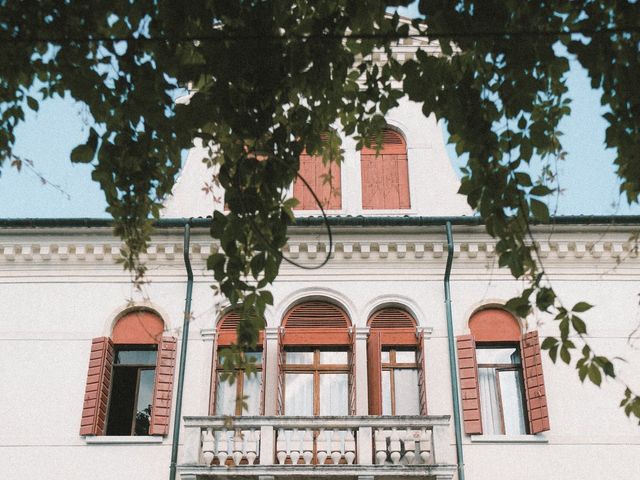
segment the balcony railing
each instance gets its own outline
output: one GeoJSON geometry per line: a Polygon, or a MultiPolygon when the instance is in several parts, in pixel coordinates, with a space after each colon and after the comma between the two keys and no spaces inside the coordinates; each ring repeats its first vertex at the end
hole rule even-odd
{"type": "Polygon", "coordinates": [[[310,475],[359,476],[363,475],[386,476],[404,475],[425,477],[439,480],[452,479],[455,471],[455,455],[450,437],[448,416],[397,416],[263,417],[184,417],[185,437],[183,460],[179,467],[182,480],[209,478],[217,476],[263,476],[310,475]]]}

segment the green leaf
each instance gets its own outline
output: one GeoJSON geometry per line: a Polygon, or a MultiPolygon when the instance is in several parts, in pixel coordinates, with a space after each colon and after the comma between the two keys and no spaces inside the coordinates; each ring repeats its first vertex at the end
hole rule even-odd
{"type": "Polygon", "coordinates": [[[592,308],[594,306],[586,302],[577,302],[572,309],[573,312],[577,312],[579,313],[587,311],[592,308]]]}
{"type": "Polygon", "coordinates": [[[583,320],[576,316],[571,316],[571,323],[575,332],[582,335],[587,333],[585,322],[583,320]]]}
{"type": "Polygon", "coordinates": [[[535,199],[530,199],[530,208],[534,218],[535,219],[543,223],[548,223],[550,218],[548,208],[546,204],[540,201],[535,199]]]}
{"type": "Polygon", "coordinates": [[[92,161],[94,157],[94,151],[91,147],[85,144],[75,147],[72,151],[70,157],[71,161],[75,163],[88,163],[92,161]]]}
{"type": "Polygon", "coordinates": [[[34,98],[30,96],[27,96],[27,104],[30,109],[37,112],[39,108],[39,104],[37,100],[34,98]]]}
{"type": "Polygon", "coordinates": [[[588,375],[591,382],[596,385],[599,386],[601,385],[602,377],[599,368],[595,365],[592,364],[590,368],[589,367],[589,371],[588,375]]]}

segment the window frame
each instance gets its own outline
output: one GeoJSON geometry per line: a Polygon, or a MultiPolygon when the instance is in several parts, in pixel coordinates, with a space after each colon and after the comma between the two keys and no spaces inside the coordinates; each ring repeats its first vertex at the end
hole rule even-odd
{"type": "MultiPolygon", "coordinates": [[[[391,413],[388,414],[393,416],[397,415],[396,410],[396,402],[397,404],[395,385],[395,371],[400,370],[415,370],[419,376],[421,374],[421,370],[417,360],[417,349],[406,346],[399,347],[383,345],[381,351],[381,358],[380,362],[382,375],[386,371],[390,372],[390,383],[391,413]],[[402,363],[396,361],[397,353],[399,351],[407,352],[409,351],[413,353],[415,360],[413,363],[401,362],[402,363]],[[383,352],[389,352],[389,362],[384,362],[382,355],[383,352]]],[[[384,407],[384,380],[382,380],[382,401],[381,410],[383,415],[385,414],[382,410],[384,407]]],[[[421,394],[418,390],[418,396],[421,394]]],[[[418,405],[420,399],[418,397],[418,405]]]]}
{"type": "MultiPolygon", "coordinates": [[[[231,416],[243,416],[243,411],[242,405],[244,400],[244,384],[245,378],[248,374],[244,368],[234,368],[235,378],[234,384],[236,392],[234,414],[231,416]]],[[[264,389],[264,378],[263,374],[264,352],[257,349],[250,352],[241,352],[242,356],[260,353],[262,357],[255,364],[256,372],[251,374],[259,377],[260,381],[260,391],[258,401],[258,416],[263,414],[262,398],[264,389]]],[[[220,361],[220,356],[216,354],[215,373],[215,377],[214,381],[216,382],[215,397],[213,400],[213,415],[225,415],[218,412],[218,397],[220,390],[220,384],[223,380],[220,379],[220,374],[226,371],[223,365],[220,361]]],[[[224,348],[224,346],[219,347],[224,348]]]]}
{"type": "MultiPolygon", "coordinates": [[[[351,367],[349,359],[350,351],[346,348],[314,347],[310,346],[309,348],[288,348],[284,350],[285,354],[285,359],[282,367],[284,404],[283,416],[286,409],[286,375],[289,373],[313,374],[313,417],[320,416],[320,375],[328,373],[342,373],[346,375],[348,384],[347,397],[347,411],[351,408],[349,404],[350,377],[351,367]],[[347,353],[347,361],[343,364],[329,364],[320,362],[320,355],[322,351],[341,352],[347,353]],[[287,352],[309,352],[313,353],[313,362],[305,364],[291,364],[286,361],[287,352]]],[[[348,413],[353,415],[353,412],[348,413]]]]}

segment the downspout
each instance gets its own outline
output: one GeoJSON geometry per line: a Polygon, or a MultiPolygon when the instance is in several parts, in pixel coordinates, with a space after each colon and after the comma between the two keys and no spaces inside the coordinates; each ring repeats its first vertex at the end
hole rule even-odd
{"type": "Polygon", "coordinates": [[[453,260],[454,246],[452,232],[451,222],[447,220],[446,225],[447,249],[448,253],[444,278],[445,307],[446,311],[448,344],[450,367],[451,386],[453,401],[453,414],[456,445],[458,476],[458,480],[464,480],[464,467],[460,411],[460,405],[458,387],[458,381],[456,361],[452,314],[450,284],[450,273],[453,260]]]}
{"type": "Polygon", "coordinates": [[[189,257],[190,237],[190,223],[184,224],[184,241],[183,246],[185,267],[187,272],[187,286],[185,302],[180,358],[177,384],[176,405],[173,426],[173,434],[170,469],[170,480],[175,480],[176,476],[178,447],[179,441],[181,413],[183,395],[184,377],[188,339],[189,326],[191,317],[191,305],[193,285],[193,273],[189,257]]]}

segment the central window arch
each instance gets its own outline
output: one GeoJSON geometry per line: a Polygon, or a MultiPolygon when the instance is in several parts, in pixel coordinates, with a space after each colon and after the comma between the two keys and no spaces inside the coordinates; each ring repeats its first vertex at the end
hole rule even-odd
{"type": "Polygon", "coordinates": [[[301,303],[293,307],[285,314],[282,324],[280,360],[279,403],[278,413],[285,415],[317,416],[322,415],[346,415],[354,412],[355,388],[353,365],[353,337],[349,318],[342,308],[326,301],[313,300],[301,303]]]}

